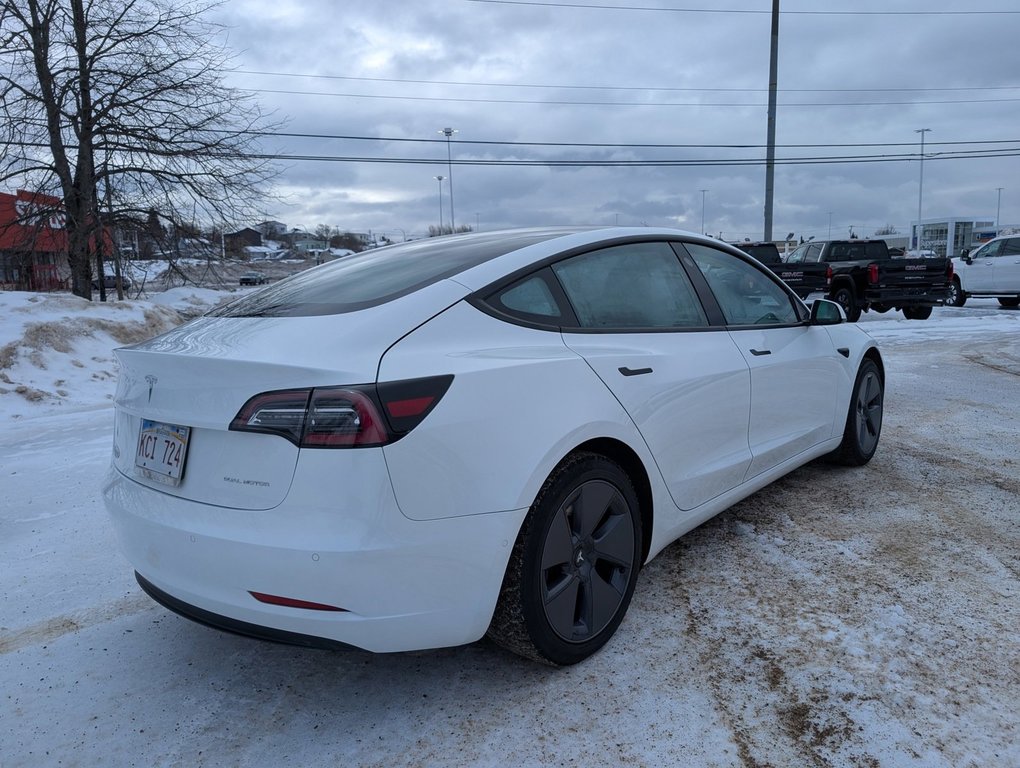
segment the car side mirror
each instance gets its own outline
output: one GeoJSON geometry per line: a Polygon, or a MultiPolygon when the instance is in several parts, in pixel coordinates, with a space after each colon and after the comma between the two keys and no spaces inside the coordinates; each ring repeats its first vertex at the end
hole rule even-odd
{"type": "Polygon", "coordinates": [[[965,252],[962,258],[962,259],[967,265],[973,264],[973,258],[968,254],[970,253],[965,252]]]}
{"type": "Polygon", "coordinates": [[[842,308],[838,303],[824,299],[817,299],[812,303],[811,310],[810,321],[812,325],[833,325],[842,323],[846,321],[846,317],[842,308]]]}

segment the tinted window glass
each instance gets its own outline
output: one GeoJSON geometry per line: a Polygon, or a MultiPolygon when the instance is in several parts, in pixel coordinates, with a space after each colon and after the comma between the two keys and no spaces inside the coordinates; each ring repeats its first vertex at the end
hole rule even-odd
{"type": "Polygon", "coordinates": [[[805,261],[810,262],[818,262],[820,259],[822,248],[822,243],[813,243],[807,247],[807,255],[805,261]]]}
{"type": "Polygon", "coordinates": [[[976,252],[972,254],[973,258],[986,258],[998,256],[1005,240],[995,240],[983,246],[976,252]]]}
{"type": "Polygon", "coordinates": [[[417,241],[364,252],[304,272],[255,292],[209,314],[222,316],[289,316],[334,314],[355,311],[390,301],[511,251],[565,234],[565,230],[522,230],[517,232],[488,233],[417,241]]]}
{"type": "Polygon", "coordinates": [[[1020,239],[1016,238],[1012,238],[1005,241],[1000,255],[1005,256],[1011,256],[1020,255],[1020,239]]]}
{"type": "Polygon", "coordinates": [[[559,318],[562,313],[546,281],[541,276],[535,275],[523,280],[503,291],[496,301],[509,311],[554,318],[559,318]]]}
{"type": "Polygon", "coordinates": [[[799,263],[805,260],[805,257],[808,249],[808,245],[801,245],[789,255],[786,261],[788,263],[799,263]]]}
{"type": "Polygon", "coordinates": [[[730,254],[699,244],[688,243],[684,245],[704,275],[729,325],[772,325],[797,323],[801,320],[793,302],[787,293],[767,275],[757,268],[730,254]]]}
{"type": "Polygon", "coordinates": [[[650,328],[700,327],[709,325],[704,311],[675,253],[666,242],[628,244],[586,253],[555,264],[552,268],[572,305],[581,327],[625,329],[650,328]]]}

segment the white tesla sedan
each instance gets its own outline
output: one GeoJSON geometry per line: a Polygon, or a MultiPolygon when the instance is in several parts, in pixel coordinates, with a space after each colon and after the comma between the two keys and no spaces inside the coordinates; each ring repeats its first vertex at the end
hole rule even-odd
{"type": "Polygon", "coordinates": [[[793,469],[825,454],[847,464],[864,465],[877,450],[883,411],[884,366],[875,342],[826,300],[808,307],[758,261],[723,243],[676,230],[614,228],[599,230],[532,229],[428,239],[361,253],[272,284],[151,341],[121,349],[113,458],[103,494],[124,550],[147,594],[183,616],[230,631],[308,645],[399,651],[464,644],[488,634],[507,648],[540,661],[571,665],[608,642],[627,611],[640,566],[685,532],[793,469]]]}

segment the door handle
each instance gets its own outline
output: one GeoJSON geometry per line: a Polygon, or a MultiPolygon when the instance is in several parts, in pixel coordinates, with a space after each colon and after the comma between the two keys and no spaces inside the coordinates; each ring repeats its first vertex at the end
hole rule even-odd
{"type": "Polygon", "coordinates": [[[619,372],[625,376],[632,376],[652,373],[653,369],[649,367],[645,368],[633,369],[626,367],[619,367],[619,372]]]}
{"type": "Polygon", "coordinates": [[[751,354],[755,356],[763,356],[771,354],[771,350],[762,350],[750,349],[751,354]]]}

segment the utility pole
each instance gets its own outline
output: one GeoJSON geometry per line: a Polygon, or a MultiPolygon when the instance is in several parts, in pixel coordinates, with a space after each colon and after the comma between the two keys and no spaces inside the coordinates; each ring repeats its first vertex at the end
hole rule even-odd
{"type": "Polygon", "coordinates": [[[996,235],[998,232],[1000,225],[1001,197],[1001,193],[1004,188],[1002,187],[997,187],[997,203],[995,224],[996,228],[996,235]]]}
{"type": "Polygon", "coordinates": [[[768,242],[772,241],[774,184],[775,148],[776,102],[778,75],[779,8],[779,0],[773,0],[772,5],[769,86],[767,129],[767,147],[765,193],[764,224],[764,241],[768,242]]]}
{"type": "Polygon", "coordinates": [[[706,189],[701,189],[700,191],[702,195],[702,208],[701,227],[700,234],[704,235],[706,234],[705,227],[705,197],[708,190],[706,189]]]}
{"type": "Polygon", "coordinates": [[[921,223],[922,215],[923,187],[923,178],[925,134],[931,131],[930,127],[929,128],[916,129],[915,132],[920,134],[921,138],[920,151],[919,191],[917,220],[916,241],[916,249],[921,250],[921,239],[923,228],[921,223]]]}

